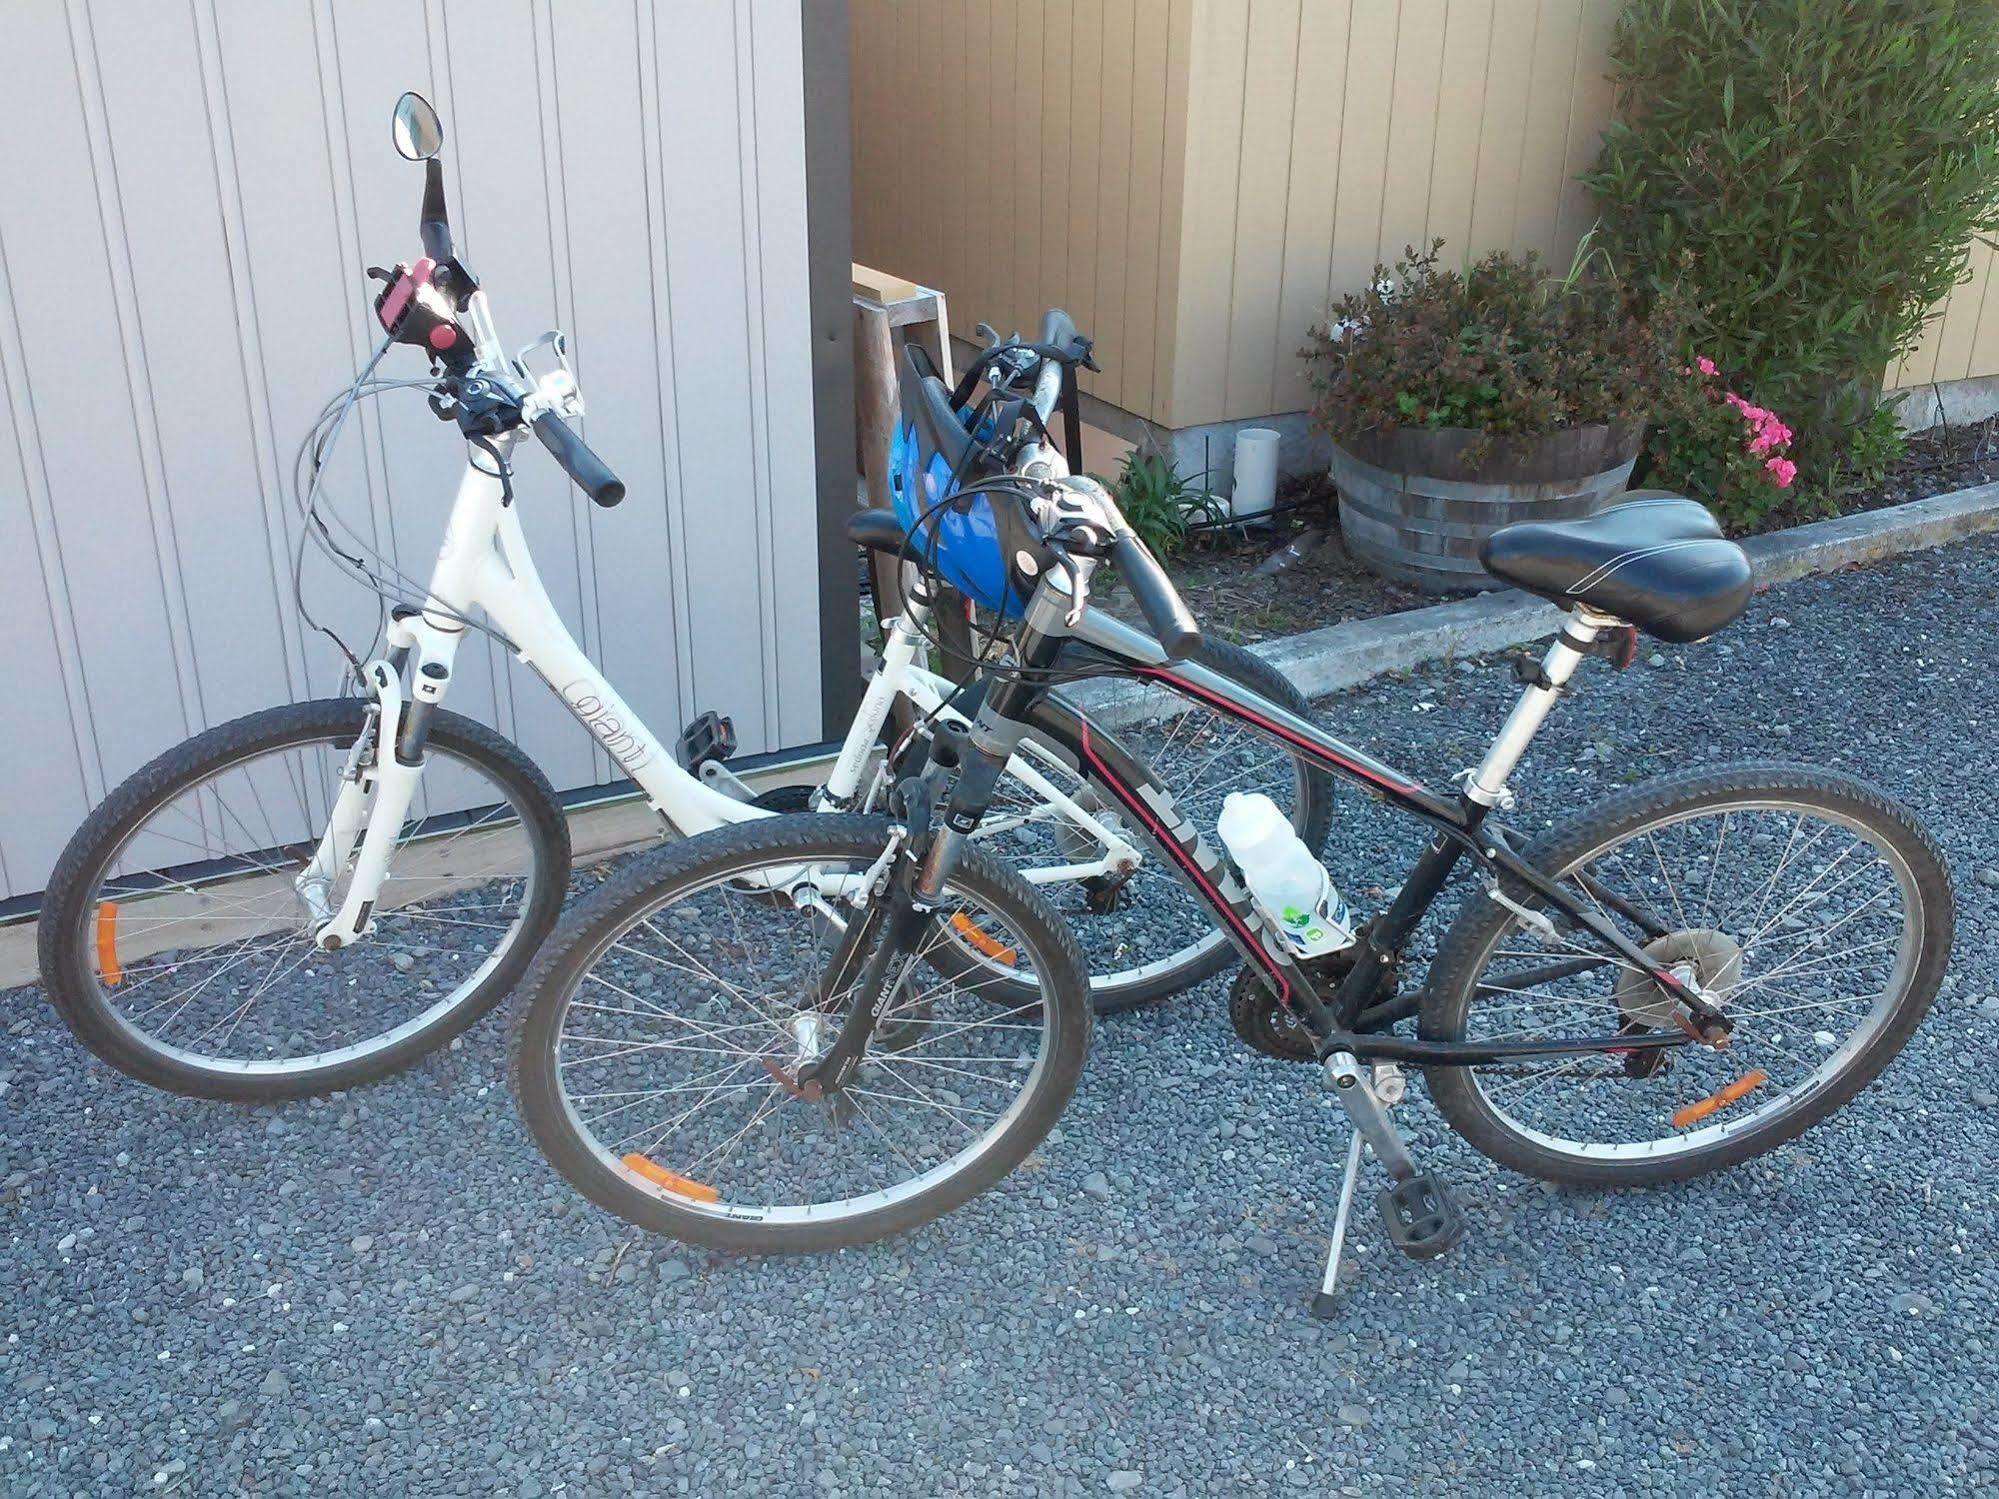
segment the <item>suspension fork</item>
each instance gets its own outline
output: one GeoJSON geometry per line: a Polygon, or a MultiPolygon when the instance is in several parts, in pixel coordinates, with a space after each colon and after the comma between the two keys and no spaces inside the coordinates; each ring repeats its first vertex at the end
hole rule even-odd
{"type": "Polygon", "coordinates": [[[393,661],[417,660],[413,690],[406,699],[400,671],[387,660],[372,661],[364,672],[376,694],[372,768],[351,759],[325,832],[307,868],[293,884],[319,921],[313,942],[327,951],[337,950],[372,932],[382,885],[425,766],[428,731],[450,679],[458,636],[418,616],[392,617],[387,635],[393,661]],[[338,911],[328,912],[326,896],[351,859],[354,873],[338,911]]]}
{"type": "MultiPolygon", "coordinates": [[[[971,834],[977,829],[1012,754],[1027,731],[1027,717],[1045,689],[1015,678],[995,683],[969,736],[941,730],[934,735],[925,772],[903,784],[908,837],[890,867],[885,889],[853,923],[827,970],[837,982],[880,922],[884,933],[852,988],[852,998],[833,1044],[821,1058],[798,1069],[797,1086],[835,1092],[851,1079],[875,1029],[921,957],[921,942],[971,834]],[[940,825],[934,819],[937,802],[947,779],[952,785],[940,825]]],[[[1059,640],[1032,640],[1023,652],[1030,673],[1037,677],[1059,648],[1059,640]]],[[[822,980],[828,998],[838,989],[822,980]]]]}
{"type": "Polygon", "coordinates": [[[875,1030],[921,956],[919,944],[936,902],[919,894],[924,877],[937,856],[933,814],[944,781],[959,764],[958,735],[939,733],[923,773],[906,781],[901,791],[907,825],[878,887],[866,893],[865,901],[827,961],[818,984],[819,1008],[832,1009],[844,989],[851,997],[835,1040],[822,1056],[799,1067],[795,1085],[803,1096],[818,1098],[836,1092],[852,1078],[875,1030]],[[849,989],[844,980],[859,959],[863,966],[849,989]],[[879,931],[883,938],[869,953],[868,945],[879,931]]]}

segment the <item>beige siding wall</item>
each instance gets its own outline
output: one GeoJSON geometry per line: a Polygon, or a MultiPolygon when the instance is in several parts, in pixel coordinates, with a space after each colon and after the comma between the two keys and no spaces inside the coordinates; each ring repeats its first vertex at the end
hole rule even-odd
{"type": "MultiPolygon", "coordinates": [[[[1591,162],[1613,101],[1606,56],[1621,0],[922,0],[852,0],[855,258],[944,289],[961,333],[980,320],[1030,331],[1043,305],[1061,303],[1097,338],[1104,373],[1085,387],[1112,404],[1174,427],[1300,410],[1311,400],[1296,352],[1310,323],[1406,245],[1442,236],[1450,259],[1510,247],[1564,262],[1595,214],[1575,175],[1591,162]]],[[[1994,253],[1974,246],[1969,278],[1937,312],[1921,345],[1889,375],[1893,387],[1999,371],[1999,291],[1988,296],[1994,253]]]]}
{"type": "Polygon", "coordinates": [[[1408,243],[1443,234],[1452,252],[1525,245],[1564,255],[1588,221],[1587,199],[1570,179],[1590,155],[1610,98],[1602,60],[1617,0],[861,0],[852,0],[855,258],[944,289],[961,332],[979,320],[1030,330],[1043,306],[1061,303],[1096,337],[1104,373],[1085,387],[1114,405],[1175,426],[1297,409],[1309,401],[1295,352],[1326,304],[1408,243]]]}
{"type": "Polygon", "coordinates": [[[1085,389],[1121,407],[1150,414],[1171,371],[1187,95],[1173,80],[1185,76],[1195,0],[851,0],[854,258],[946,291],[954,328],[966,335],[979,320],[1032,334],[1046,305],[1062,305],[1096,338],[1104,374],[1085,381],[1085,389]]]}
{"type": "Polygon", "coordinates": [[[1365,282],[1375,263],[1394,261],[1404,246],[1442,236],[1451,259],[1506,246],[1564,258],[1592,219],[1590,204],[1573,177],[1591,158],[1612,98],[1604,57],[1619,5],[1612,0],[1215,0],[1195,6],[1186,201],[1176,322],[1181,334],[1169,401],[1151,414],[1178,426],[1300,409],[1310,402],[1296,350],[1330,301],[1365,282]]]}
{"type": "Polygon", "coordinates": [[[1890,370],[1887,385],[1892,389],[1992,375],[1999,370],[1999,286],[1993,286],[1995,253],[1988,245],[1975,242],[1971,248],[1966,277],[1934,312],[1917,347],[1890,370]]]}

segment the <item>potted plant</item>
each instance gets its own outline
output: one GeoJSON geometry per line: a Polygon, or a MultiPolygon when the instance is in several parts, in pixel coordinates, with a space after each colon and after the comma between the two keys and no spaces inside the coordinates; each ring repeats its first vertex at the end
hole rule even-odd
{"type": "Polygon", "coordinates": [[[1343,299],[1303,352],[1315,390],[1314,420],[1333,441],[1332,469],[1346,544],[1353,553],[1386,575],[1432,592],[1494,587],[1476,559],[1482,538],[1505,523],[1584,516],[1612,501],[1629,480],[1668,359],[1664,341],[1609,280],[1592,270],[1586,244],[1565,276],[1550,277],[1533,254],[1492,253],[1460,272],[1440,267],[1441,239],[1424,252],[1410,248],[1391,272],[1380,266],[1370,287],[1343,299]]]}

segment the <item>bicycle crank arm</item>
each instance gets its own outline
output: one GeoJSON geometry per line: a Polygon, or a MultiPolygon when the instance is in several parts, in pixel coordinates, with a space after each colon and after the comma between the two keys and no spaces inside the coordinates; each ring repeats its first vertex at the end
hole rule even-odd
{"type": "Polygon", "coordinates": [[[1416,1166],[1392,1121],[1387,1107],[1374,1090],[1359,1059],[1351,1052],[1342,1050],[1329,1053],[1324,1064],[1326,1077],[1353,1126],[1397,1183],[1415,1176],[1416,1166]]]}
{"type": "Polygon", "coordinates": [[[1390,1107],[1402,1097],[1403,1080],[1393,1067],[1366,1068],[1351,1050],[1330,1051],[1324,1063],[1326,1077],[1348,1115],[1355,1135],[1347,1156],[1329,1255],[1319,1290],[1310,1303],[1313,1315],[1324,1319],[1334,1313],[1339,1272],[1354,1189],[1363,1158],[1361,1143],[1386,1168],[1391,1184],[1377,1195],[1377,1203],[1391,1243],[1399,1252],[1419,1260],[1440,1255],[1461,1239],[1465,1227],[1446,1184],[1432,1174],[1419,1170],[1390,1117],[1390,1107]]]}

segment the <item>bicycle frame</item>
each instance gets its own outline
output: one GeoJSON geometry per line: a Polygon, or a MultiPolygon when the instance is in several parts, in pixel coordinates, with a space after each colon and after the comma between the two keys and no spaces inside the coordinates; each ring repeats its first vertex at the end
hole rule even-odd
{"type": "MultiPolygon", "coordinates": [[[[380,709],[375,766],[366,775],[352,762],[313,858],[293,883],[321,922],[321,944],[343,946],[367,932],[382,880],[423,769],[421,724],[447,696],[467,620],[477,609],[630,778],[670,829],[684,837],[770,813],[707,783],[679,763],[582,650],[564,624],[537,573],[516,506],[509,502],[503,477],[474,449],[468,457],[421,610],[392,616],[385,636],[394,661],[371,662],[366,673],[380,709]],[[355,872],[337,912],[324,897],[352,858],[355,872]],[[408,696],[400,666],[408,658],[408,696]]],[[[826,807],[859,805],[879,733],[898,695],[907,698],[921,714],[962,719],[947,706],[958,685],[915,664],[923,641],[923,604],[911,597],[903,614],[888,624],[885,649],[824,789],[826,807]]],[[[1060,763],[1045,749],[1026,741],[1009,769],[1050,808],[1098,843],[1101,858],[1026,871],[1036,884],[1067,881],[1131,868],[1140,852],[1027,761],[1036,756],[1052,767],[1060,763]]],[[[492,441],[492,451],[507,463],[521,438],[517,430],[492,441]]]]}
{"type": "MultiPolygon", "coordinates": [[[[1658,1050],[1711,1039],[1719,1013],[1607,920],[1516,854],[1505,831],[1487,813],[1511,801],[1505,782],[1584,653],[1602,630],[1618,622],[1582,614],[1572,617],[1459,797],[1440,796],[1414,779],[1225,677],[1191,661],[1169,663],[1151,637],[1093,609],[1069,626],[1064,585],[1049,579],[1038,589],[1027,613],[1024,656],[1034,656],[1034,640],[1071,637],[1118,674],[1156,684],[1273,739],[1436,830],[1389,905],[1362,928],[1351,967],[1334,993],[1323,993],[1257,911],[1247,891],[1141,764],[1111,738],[1051,703],[1044,691],[1025,682],[1002,684],[988,700],[995,717],[1015,716],[1073,749],[1202,898],[1247,961],[1259,969],[1282,1005],[1301,1014],[1319,1038],[1321,1055],[1344,1050],[1360,1060],[1468,1066],[1508,1058],[1658,1050]],[[1686,1030],[1479,1044],[1412,1039],[1386,1034],[1386,1027],[1415,1013],[1421,996],[1386,995],[1403,946],[1459,865],[1467,860],[1486,878],[1486,893],[1536,924],[1549,919],[1505,894],[1509,887],[1548,905],[1591,935],[1604,952],[1601,960],[1645,972],[1692,1017],[1686,1030]]],[[[1611,906],[1654,937],[1666,928],[1613,896],[1611,906]]]]}

